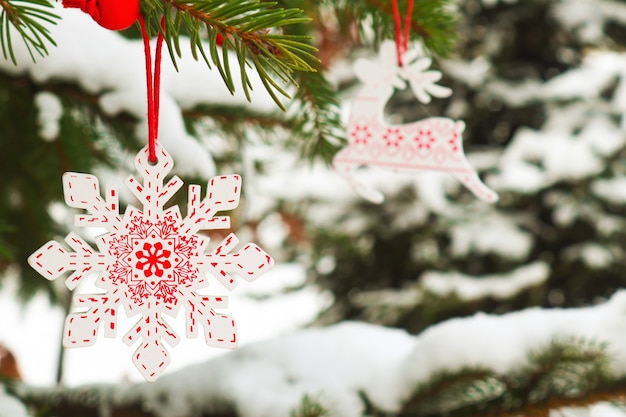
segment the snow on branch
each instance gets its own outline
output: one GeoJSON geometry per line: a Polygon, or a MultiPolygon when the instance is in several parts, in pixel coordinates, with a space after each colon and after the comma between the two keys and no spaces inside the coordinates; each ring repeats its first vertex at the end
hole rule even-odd
{"type": "Polygon", "coordinates": [[[388,289],[362,292],[354,295],[352,300],[359,306],[365,308],[374,308],[386,306],[393,306],[404,310],[414,308],[423,303],[426,297],[433,295],[444,298],[453,295],[464,301],[474,301],[490,297],[502,300],[511,298],[528,289],[542,284],[549,278],[550,268],[546,263],[538,261],[518,268],[506,273],[495,274],[480,276],[472,276],[457,272],[429,271],[422,274],[417,285],[397,290],[388,289]]]}
{"type": "MultiPolygon", "coordinates": [[[[136,118],[136,131],[139,139],[145,142],[147,126],[146,122],[145,73],[142,42],[138,40],[129,40],[94,23],[89,16],[76,9],[62,9],[59,4],[54,11],[63,18],[62,24],[50,28],[50,34],[59,45],[35,63],[30,60],[27,48],[19,43],[12,45],[17,64],[7,60],[0,60],[0,72],[14,76],[27,76],[37,84],[68,83],[97,98],[98,104],[104,115],[115,115],[126,113],[136,118]]],[[[187,132],[182,111],[200,106],[216,106],[248,109],[259,114],[267,114],[274,112],[276,108],[271,98],[265,91],[257,74],[253,72],[249,74],[248,80],[252,86],[250,93],[250,103],[243,92],[230,93],[217,71],[209,71],[204,63],[194,60],[190,53],[178,58],[178,71],[170,65],[163,65],[160,108],[159,141],[169,149],[176,164],[176,172],[181,175],[209,178],[214,175],[214,164],[206,149],[187,132]]],[[[235,82],[240,82],[236,56],[231,52],[230,62],[235,82]]]]}
{"type": "Polygon", "coordinates": [[[21,389],[21,396],[42,400],[53,397],[61,402],[90,400],[92,407],[118,408],[136,406],[156,417],[180,417],[213,413],[246,417],[287,416],[299,407],[304,396],[309,395],[337,416],[358,417],[365,411],[364,396],[372,407],[385,413],[402,414],[425,405],[418,402],[421,387],[459,388],[463,382],[479,397],[456,398],[461,406],[484,404],[482,395],[488,392],[495,410],[510,410],[543,400],[541,389],[551,389],[549,397],[571,398],[584,395],[592,389],[596,390],[626,376],[626,337],[621,329],[626,328],[626,291],[621,291],[602,305],[572,309],[531,309],[499,316],[480,313],[472,317],[453,319],[430,328],[420,335],[412,336],[402,330],[362,323],[346,322],[326,328],[306,330],[247,346],[221,357],[164,375],[152,384],[90,386],[73,389],[21,389]],[[507,386],[510,380],[523,381],[524,387],[507,386]],[[518,398],[520,402],[513,409],[507,398],[518,398]],[[567,374],[568,384],[559,386],[567,374]]]}
{"type": "Polygon", "coordinates": [[[478,277],[470,276],[456,272],[450,273],[431,271],[424,273],[420,279],[421,287],[428,292],[445,297],[453,294],[463,300],[470,301],[490,297],[497,299],[508,299],[531,287],[542,284],[549,278],[550,267],[545,262],[535,262],[516,269],[506,274],[496,274],[478,277]]]}

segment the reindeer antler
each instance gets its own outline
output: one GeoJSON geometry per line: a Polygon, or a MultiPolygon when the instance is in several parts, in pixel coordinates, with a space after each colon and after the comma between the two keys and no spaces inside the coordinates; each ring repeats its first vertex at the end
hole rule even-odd
{"type": "MultiPolygon", "coordinates": [[[[431,65],[432,61],[429,57],[421,56],[411,63],[402,68],[401,77],[408,81],[411,88],[418,100],[426,104],[431,101],[431,96],[441,98],[448,97],[453,93],[450,88],[439,85],[435,83],[440,80],[442,76],[441,72],[436,70],[427,70],[431,65]]],[[[411,62],[407,58],[406,62],[411,62]]]]}
{"type": "Polygon", "coordinates": [[[361,58],[356,61],[353,68],[357,77],[366,87],[392,88],[404,89],[407,81],[419,101],[423,103],[429,103],[432,97],[442,98],[450,96],[453,91],[449,88],[436,84],[442,77],[441,71],[429,70],[433,60],[425,56],[421,48],[416,48],[406,51],[404,55],[405,66],[398,66],[396,55],[397,51],[394,41],[383,41],[380,47],[378,56],[374,59],[367,59],[361,58]]]}

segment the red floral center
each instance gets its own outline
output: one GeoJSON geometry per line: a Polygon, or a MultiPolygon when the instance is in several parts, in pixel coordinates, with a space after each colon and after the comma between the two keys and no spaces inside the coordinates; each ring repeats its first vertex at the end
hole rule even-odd
{"type": "Polygon", "coordinates": [[[417,135],[414,139],[419,149],[431,149],[432,143],[433,145],[436,140],[433,135],[431,130],[426,130],[418,129],[417,135]]]}
{"type": "Polygon", "coordinates": [[[151,277],[154,273],[158,278],[162,277],[165,269],[171,268],[171,262],[166,258],[169,258],[171,254],[171,250],[164,250],[161,242],[156,242],[153,246],[151,243],[145,242],[143,246],[143,250],[138,251],[134,254],[138,260],[135,267],[140,270],[143,270],[144,277],[151,277]]]}
{"type": "Polygon", "coordinates": [[[383,139],[388,147],[398,147],[400,143],[404,138],[400,129],[398,128],[389,128],[383,136],[383,139]]]}
{"type": "Polygon", "coordinates": [[[368,140],[372,135],[369,130],[369,127],[365,125],[356,125],[351,133],[354,143],[359,144],[367,144],[368,140]]]}

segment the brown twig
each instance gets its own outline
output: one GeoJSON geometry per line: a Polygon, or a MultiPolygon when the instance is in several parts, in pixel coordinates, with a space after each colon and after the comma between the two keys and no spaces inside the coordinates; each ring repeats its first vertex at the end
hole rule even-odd
{"type": "Polygon", "coordinates": [[[280,50],[272,44],[264,39],[261,35],[267,34],[267,31],[251,31],[253,32],[242,31],[238,28],[234,26],[230,26],[215,18],[211,14],[194,9],[191,5],[184,3],[180,3],[174,0],[166,0],[172,7],[181,11],[207,24],[211,20],[213,25],[218,26],[225,39],[230,36],[234,36],[242,40],[248,46],[248,50],[255,55],[261,55],[261,49],[260,45],[267,50],[273,55],[279,57],[282,55],[280,50]]]}
{"type": "Polygon", "coordinates": [[[17,12],[12,4],[5,0],[0,0],[0,8],[2,8],[7,15],[7,19],[15,26],[19,26],[21,23],[19,13],[17,12]]]}
{"type": "Polygon", "coordinates": [[[469,417],[549,417],[551,410],[557,410],[564,407],[583,407],[590,406],[599,402],[608,401],[615,401],[626,402],[626,385],[612,387],[598,390],[578,398],[565,398],[553,397],[546,401],[540,403],[527,405],[511,411],[504,411],[498,410],[486,411],[466,416],[469,417]]]}

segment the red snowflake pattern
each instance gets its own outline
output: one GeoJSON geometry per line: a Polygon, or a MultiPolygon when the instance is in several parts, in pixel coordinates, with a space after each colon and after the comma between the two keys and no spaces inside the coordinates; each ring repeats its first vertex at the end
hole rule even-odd
{"type": "Polygon", "coordinates": [[[400,144],[404,137],[400,128],[395,128],[389,127],[385,132],[382,137],[387,147],[394,148],[399,148],[400,144]]]}
{"type": "Polygon", "coordinates": [[[352,139],[352,143],[366,145],[369,141],[372,136],[372,132],[370,130],[369,126],[365,124],[355,124],[351,130],[350,135],[352,139]]]}
{"type": "Polygon", "coordinates": [[[419,128],[421,129],[417,129],[416,136],[414,137],[414,141],[416,145],[419,150],[430,150],[432,146],[436,141],[436,139],[431,129],[423,129],[419,128]]]}
{"type": "Polygon", "coordinates": [[[459,150],[460,136],[457,131],[452,131],[451,134],[450,138],[448,140],[448,145],[449,145],[452,152],[456,152],[459,150]]]}

